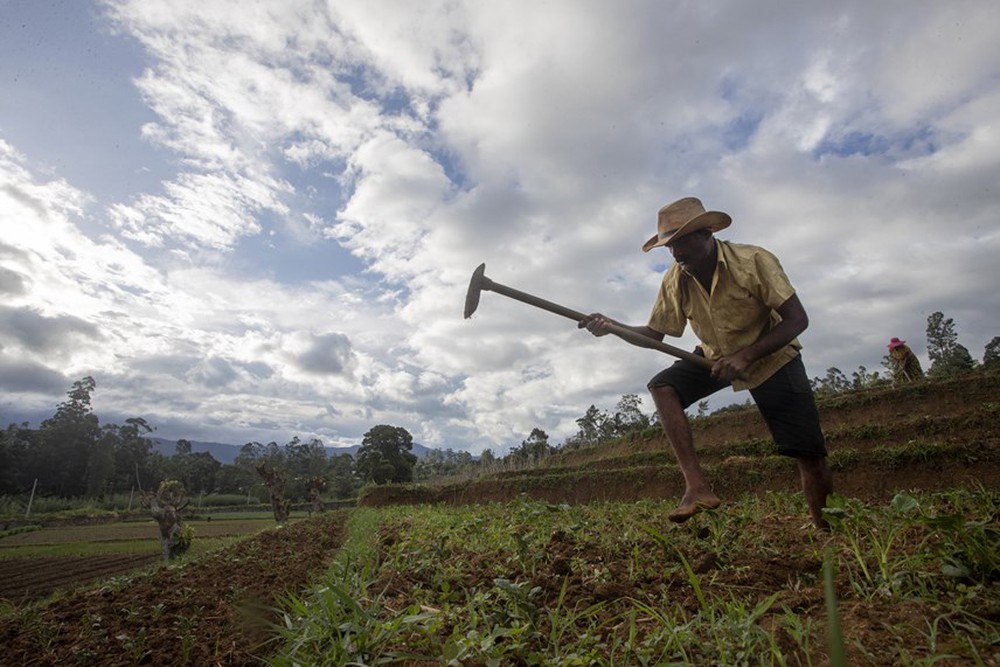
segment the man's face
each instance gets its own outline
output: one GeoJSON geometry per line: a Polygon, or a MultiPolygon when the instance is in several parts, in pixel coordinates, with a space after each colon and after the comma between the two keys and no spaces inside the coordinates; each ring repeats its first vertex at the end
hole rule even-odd
{"type": "Polygon", "coordinates": [[[713,245],[712,234],[706,230],[698,230],[672,241],[666,245],[676,262],[687,268],[695,267],[710,257],[713,245]]]}

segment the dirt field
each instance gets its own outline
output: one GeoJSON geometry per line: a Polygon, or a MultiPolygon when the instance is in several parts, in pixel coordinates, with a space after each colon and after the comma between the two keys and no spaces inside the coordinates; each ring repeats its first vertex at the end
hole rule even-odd
{"type": "Polygon", "coordinates": [[[266,651],[267,624],[274,621],[271,610],[281,592],[300,590],[331,559],[339,545],[345,514],[336,512],[265,532],[181,567],[164,567],[132,578],[122,577],[98,588],[79,589],[40,607],[28,606],[0,618],[0,665],[134,665],[143,664],[240,665],[261,664],[254,656],[266,651]]]}
{"type": "Polygon", "coordinates": [[[95,556],[54,556],[0,560],[0,599],[16,604],[46,597],[56,591],[127,573],[156,563],[160,556],[157,551],[147,554],[114,554],[95,556]]]}
{"type": "MultiPolygon", "coordinates": [[[[61,526],[7,536],[0,541],[0,599],[16,605],[46,597],[55,592],[115,576],[125,575],[158,563],[160,556],[157,525],[153,521],[79,526],[61,526]],[[11,556],[28,547],[54,547],[77,544],[86,545],[110,545],[134,541],[148,541],[148,548],[141,553],[112,553],[91,555],[11,556]]],[[[197,538],[231,537],[250,534],[275,526],[272,519],[244,519],[209,522],[194,522],[197,538]]]]}

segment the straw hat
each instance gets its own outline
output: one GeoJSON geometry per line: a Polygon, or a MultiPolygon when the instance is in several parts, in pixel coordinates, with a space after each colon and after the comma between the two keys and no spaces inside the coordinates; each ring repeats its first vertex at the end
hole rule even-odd
{"type": "Polygon", "coordinates": [[[731,225],[731,218],[728,214],[717,211],[706,211],[701,201],[693,197],[687,197],[674,202],[661,208],[658,214],[658,233],[647,241],[642,248],[645,253],[653,248],[663,246],[674,240],[694,231],[708,228],[714,233],[731,225]]]}

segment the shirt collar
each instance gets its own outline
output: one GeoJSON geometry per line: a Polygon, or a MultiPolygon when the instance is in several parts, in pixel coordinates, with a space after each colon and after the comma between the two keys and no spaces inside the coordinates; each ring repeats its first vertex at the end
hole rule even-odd
{"type": "MultiPolygon", "coordinates": [[[[729,268],[723,250],[722,242],[717,238],[713,237],[713,241],[716,243],[717,257],[717,266],[721,264],[729,268]]],[[[678,267],[682,274],[688,277],[694,278],[693,274],[681,265],[678,263],[678,267]]]]}

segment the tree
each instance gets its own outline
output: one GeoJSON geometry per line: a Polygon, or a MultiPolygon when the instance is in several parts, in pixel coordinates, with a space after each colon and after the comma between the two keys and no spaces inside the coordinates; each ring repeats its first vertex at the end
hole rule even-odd
{"type": "Polygon", "coordinates": [[[992,339],[985,347],[982,366],[988,370],[1000,369],[1000,335],[992,339]]]}
{"type": "Polygon", "coordinates": [[[176,441],[175,448],[175,456],[180,457],[188,456],[192,454],[192,442],[186,439],[180,439],[176,441]]]}
{"type": "Polygon", "coordinates": [[[199,494],[212,492],[216,490],[217,478],[223,465],[207,452],[190,453],[190,442],[181,439],[177,444],[177,453],[165,461],[165,473],[167,477],[179,480],[192,497],[199,494]],[[181,443],[188,443],[186,447],[181,443]]]}
{"type": "Polygon", "coordinates": [[[86,471],[91,450],[98,439],[100,429],[98,419],[91,411],[91,395],[97,385],[92,377],[88,376],[73,383],[72,389],[68,393],[68,399],[59,405],[54,416],[42,422],[40,430],[40,439],[32,453],[39,475],[39,488],[61,496],[80,496],[86,491],[87,483],[86,471]]]}
{"type": "Polygon", "coordinates": [[[516,460],[524,462],[538,463],[539,461],[552,453],[553,449],[548,442],[548,436],[543,430],[537,428],[533,428],[528,438],[521,443],[520,447],[514,449],[511,453],[511,457],[516,460]]]}
{"type": "Polygon", "coordinates": [[[641,400],[637,394],[624,394],[616,406],[616,411],[612,418],[614,429],[613,437],[621,437],[634,432],[640,432],[648,428],[652,422],[651,418],[641,411],[641,400]]]}
{"type": "Polygon", "coordinates": [[[858,390],[877,386],[884,383],[878,371],[868,372],[864,365],[859,365],[858,369],[852,373],[851,382],[851,389],[858,390]]]}
{"type": "Polygon", "coordinates": [[[276,521],[280,524],[286,521],[290,513],[290,502],[284,494],[285,480],[282,472],[265,459],[255,463],[255,468],[269,490],[273,514],[276,521]]]}
{"type": "Polygon", "coordinates": [[[578,443],[585,446],[600,444],[605,428],[604,424],[608,421],[608,415],[597,409],[595,405],[590,405],[584,416],[576,420],[579,430],[575,438],[578,443]]]}
{"type": "Polygon", "coordinates": [[[307,480],[318,477],[325,477],[327,470],[327,453],[322,441],[315,438],[305,442],[296,436],[283,447],[284,464],[289,478],[288,494],[294,499],[310,499],[312,495],[307,480]]]}
{"type": "Polygon", "coordinates": [[[38,492],[65,497],[101,497],[116,490],[127,492],[140,481],[145,490],[154,489],[164,476],[164,457],[152,451],[152,442],[144,436],[154,429],[142,418],[127,419],[124,426],[109,424],[101,426],[91,407],[91,396],[96,387],[94,379],[88,376],[73,383],[67,399],[58,405],[53,416],[43,421],[37,430],[30,430],[26,422],[19,428],[12,425],[5,431],[0,431],[0,493],[26,492],[38,479],[38,492]]]}
{"type": "Polygon", "coordinates": [[[327,461],[327,477],[330,481],[330,488],[335,498],[340,499],[353,498],[357,494],[359,483],[355,469],[354,458],[348,453],[331,456],[327,461]]]}
{"type": "Polygon", "coordinates": [[[826,376],[822,379],[817,377],[810,381],[814,391],[818,395],[827,395],[841,393],[849,390],[853,386],[841,369],[834,367],[827,368],[826,376]]]}
{"type": "Polygon", "coordinates": [[[932,363],[927,375],[934,377],[945,377],[964,374],[974,369],[975,363],[966,347],[959,344],[954,322],[952,318],[945,318],[942,312],[936,312],[928,317],[927,326],[928,354],[932,363]]]}
{"type": "Polygon", "coordinates": [[[86,494],[91,497],[102,498],[112,488],[115,472],[115,449],[117,438],[113,430],[107,425],[101,429],[101,435],[92,447],[88,459],[86,475],[86,494]]]}
{"type": "Polygon", "coordinates": [[[29,452],[37,437],[37,432],[29,428],[28,422],[24,422],[19,426],[11,423],[5,431],[0,431],[0,495],[15,494],[26,491],[33,482],[34,477],[29,477],[28,462],[29,452]]]}
{"type": "Polygon", "coordinates": [[[412,481],[414,468],[417,457],[411,453],[412,445],[412,435],[404,428],[387,425],[376,425],[363,436],[362,444],[358,452],[356,467],[358,473],[363,479],[378,484],[393,482],[400,483],[412,481]]]}
{"type": "Polygon", "coordinates": [[[312,512],[320,513],[324,511],[324,506],[322,498],[322,493],[326,490],[327,484],[325,477],[321,476],[312,476],[304,480],[307,496],[312,512]]]}
{"type": "MultiPolygon", "coordinates": [[[[283,450],[273,441],[265,445],[255,442],[245,443],[233,464],[241,470],[252,469],[267,488],[275,520],[282,524],[289,516],[291,503],[287,496],[287,480],[289,473],[287,447],[283,450]]],[[[248,479],[246,489],[249,501],[250,490],[256,483],[248,479]]],[[[292,444],[298,443],[298,438],[293,438],[292,444]]]]}
{"type": "Polygon", "coordinates": [[[160,470],[153,469],[151,456],[152,442],[144,436],[154,430],[143,418],[128,418],[123,426],[111,424],[106,427],[109,436],[117,439],[115,443],[115,488],[123,493],[137,484],[141,490],[148,490],[156,487],[160,480],[160,470]]]}

